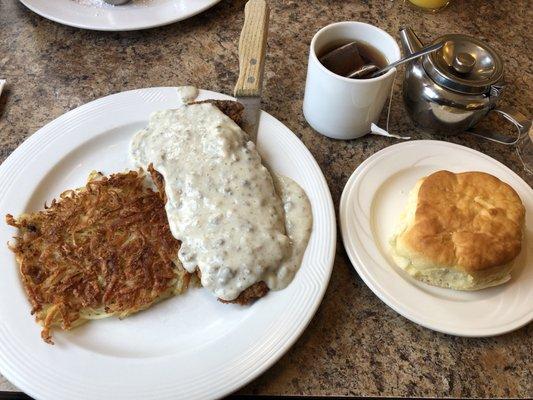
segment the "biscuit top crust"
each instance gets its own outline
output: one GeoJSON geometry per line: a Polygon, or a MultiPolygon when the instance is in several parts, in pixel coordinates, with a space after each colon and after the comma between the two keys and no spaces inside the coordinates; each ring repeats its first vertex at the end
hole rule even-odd
{"type": "Polygon", "coordinates": [[[525,218],[525,209],[517,193],[508,185],[492,175],[481,172],[468,172],[456,174],[448,171],[438,171],[424,178],[419,190],[414,220],[398,238],[404,248],[426,262],[443,267],[457,267],[473,274],[489,268],[502,265],[511,261],[518,255],[521,249],[522,229],[525,218]]]}

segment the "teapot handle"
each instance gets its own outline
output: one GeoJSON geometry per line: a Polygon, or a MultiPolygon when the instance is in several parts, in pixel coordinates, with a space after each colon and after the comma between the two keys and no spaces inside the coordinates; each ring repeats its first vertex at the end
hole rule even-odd
{"type": "Polygon", "coordinates": [[[518,133],[517,138],[490,131],[482,131],[478,129],[472,128],[466,131],[466,132],[476,136],[502,144],[507,145],[515,145],[523,136],[527,134],[532,124],[532,121],[519,112],[509,108],[501,108],[492,110],[502,115],[505,119],[509,121],[516,127],[518,133]]]}

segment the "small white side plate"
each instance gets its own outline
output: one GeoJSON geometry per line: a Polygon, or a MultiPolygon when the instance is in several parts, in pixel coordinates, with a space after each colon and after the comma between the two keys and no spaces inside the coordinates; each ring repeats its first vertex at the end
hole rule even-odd
{"type": "MultiPolygon", "coordinates": [[[[302,333],[318,308],[328,283],[334,259],[336,239],[335,215],[329,189],[318,165],[303,143],[283,124],[265,112],[261,113],[258,132],[258,149],[273,170],[294,179],[304,188],[311,202],[313,214],[313,231],[301,267],[293,281],[286,289],[272,292],[251,306],[224,305],[203,288],[194,289],[121,321],[113,318],[92,322],[68,332],[54,332],[55,346],[44,343],[39,336],[40,329],[30,314],[30,305],[24,293],[15,258],[5,245],[17,231],[3,222],[5,213],[17,215],[25,211],[37,210],[66,189],[82,186],[91,170],[97,170],[107,174],[128,169],[128,145],[133,134],[144,127],[153,111],[178,107],[179,97],[175,88],[151,88],[125,92],[101,98],[69,112],[43,127],[16,149],[0,167],[0,352],[0,372],[21,389],[36,399],[70,400],[99,399],[129,400],[200,399],[220,398],[254,379],[282,356],[302,333]]],[[[201,90],[198,100],[231,98],[218,93],[201,90]]]]}
{"type": "Polygon", "coordinates": [[[211,7],[221,0],[134,0],[126,5],[116,6],[105,5],[97,7],[72,0],[20,0],[26,7],[47,19],[66,25],[85,29],[107,31],[124,31],[146,29],[164,25],[189,18],[211,7]]]}
{"type": "Polygon", "coordinates": [[[375,294],[390,307],[408,319],[427,328],[452,335],[478,337],[502,334],[523,326],[533,319],[533,189],[511,170],[492,158],[469,148],[445,142],[421,140],[394,145],[376,153],[357,168],[348,181],[342,195],[340,205],[340,222],[344,244],[352,264],[362,279],[375,294]],[[500,286],[473,292],[461,292],[429,286],[413,279],[396,266],[390,255],[388,242],[392,234],[398,217],[406,202],[408,193],[419,178],[444,169],[454,172],[483,171],[492,174],[513,187],[520,196],[526,208],[526,222],[524,243],[510,282],[500,286]]]}

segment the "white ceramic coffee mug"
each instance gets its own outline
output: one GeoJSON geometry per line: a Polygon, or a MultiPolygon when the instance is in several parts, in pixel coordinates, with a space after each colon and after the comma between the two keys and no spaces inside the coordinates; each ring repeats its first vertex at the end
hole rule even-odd
{"type": "Polygon", "coordinates": [[[371,123],[376,123],[390,93],[397,69],[392,69],[383,75],[376,78],[366,79],[351,79],[335,74],[321,64],[317,55],[333,44],[352,40],[365,42],[379,50],[386,58],[389,63],[396,61],[402,56],[397,42],[386,32],[372,25],[360,22],[346,21],[332,24],[323,28],[316,33],[311,42],[303,109],[306,120],[318,132],[329,137],[339,139],[351,139],[360,137],[370,132],[371,123]]]}

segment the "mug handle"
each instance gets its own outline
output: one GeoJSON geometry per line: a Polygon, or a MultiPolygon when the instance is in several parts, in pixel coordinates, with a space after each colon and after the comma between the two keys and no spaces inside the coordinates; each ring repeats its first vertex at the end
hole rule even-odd
{"type": "Polygon", "coordinates": [[[506,120],[510,122],[516,127],[518,134],[516,138],[495,132],[487,131],[482,131],[478,129],[472,128],[466,131],[469,134],[502,144],[507,145],[515,145],[529,130],[532,124],[531,120],[527,118],[521,113],[515,110],[508,108],[502,108],[491,110],[502,115],[506,120]]]}

